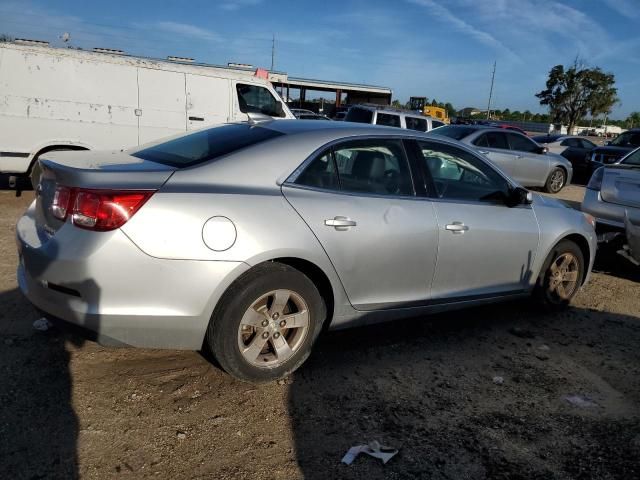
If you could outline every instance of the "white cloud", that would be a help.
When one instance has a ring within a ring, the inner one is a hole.
[[[249,7],[257,5],[263,1],[261,0],[225,0],[220,3],[219,7],[224,10],[231,11],[237,10],[245,7]]]
[[[184,37],[189,37],[211,42],[215,42],[220,41],[221,38],[213,32],[194,25],[170,21],[159,21],[150,25],[150,27],[157,28],[166,32],[178,35]]]
[[[490,33],[475,27],[461,17],[456,15],[450,10],[432,0],[409,0],[410,2],[428,9],[434,14],[434,20],[445,22],[449,24],[458,31],[489,47],[493,48],[516,60],[520,58],[512,50]]]
[[[633,19],[640,17],[640,13],[636,2],[629,0],[604,0],[607,5],[612,9],[616,11],[620,14],[626,17]]]

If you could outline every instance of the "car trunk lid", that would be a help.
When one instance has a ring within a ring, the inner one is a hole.
[[[175,168],[130,156],[122,152],[97,152],[79,151],[77,152],[58,152],[47,154],[40,158],[34,179],[34,184],[36,195],[36,206],[35,211],[37,228],[52,236],[65,222],[55,217],[51,210],[57,186],[102,190],[157,190],[165,183],[175,170]]]
[[[604,172],[601,189],[601,196],[604,201],[617,204],[633,207],[640,208],[640,168],[629,168],[617,167],[615,168],[606,168]]]

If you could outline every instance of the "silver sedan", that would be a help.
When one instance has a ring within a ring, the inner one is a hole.
[[[557,193],[566,185],[570,183],[573,173],[572,163],[559,154],[548,152],[547,148],[540,145],[521,133],[498,128],[489,128],[482,126],[455,126],[451,125],[435,129],[431,133],[455,139],[467,144],[490,159],[504,172],[522,185],[529,187],[543,187],[548,193]]]
[[[640,225],[640,147],[627,155],[617,163],[599,168],[593,174],[587,186],[582,204],[582,210],[594,216],[599,224],[621,230],[625,230],[625,222]]]
[[[474,150],[449,139],[396,129],[339,122],[284,121],[250,124],[230,124],[195,132],[142,148],[121,152],[56,152],[42,156],[35,200],[17,224],[19,286],[28,299],[49,317],[82,326],[103,343],[157,348],[210,349],[222,368],[239,379],[255,382],[272,380],[289,374],[304,362],[323,327],[341,328],[533,295],[544,307],[565,308],[589,275],[596,247],[592,218],[555,201],[523,190]]]

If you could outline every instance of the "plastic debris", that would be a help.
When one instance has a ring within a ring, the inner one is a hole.
[[[344,456],[341,461],[349,466],[361,452],[381,460],[385,465],[391,458],[397,454],[399,450],[392,447],[382,445],[377,441],[373,440],[366,445],[359,445],[351,447]]]
[[[43,317],[33,322],[33,328],[39,331],[47,331],[52,325],[49,320],[44,317]]]
[[[598,407],[599,405],[587,397],[579,395],[569,395],[564,397],[564,401],[565,400],[574,406],[582,408],[591,408]]]
[[[492,379],[493,383],[497,385],[502,385],[504,382],[504,378],[501,376],[494,376]]]

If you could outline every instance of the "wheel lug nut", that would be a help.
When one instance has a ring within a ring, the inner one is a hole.
[[[261,324],[263,327],[267,327],[269,323],[268,320],[264,319],[266,320],[263,320]]]
[[[287,321],[284,320],[280,321],[279,325],[282,329],[283,328],[286,326],[286,322]]]
[[[280,337],[280,333],[276,332],[276,334],[275,332],[273,336],[276,340],[277,339]]]
[[[269,333],[268,332],[264,332],[262,335],[263,340],[264,339],[267,339],[269,337]]]
[[[277,312],[275,312],[272,316],[273,319],[276,320],[279,318],[280,314]]]

